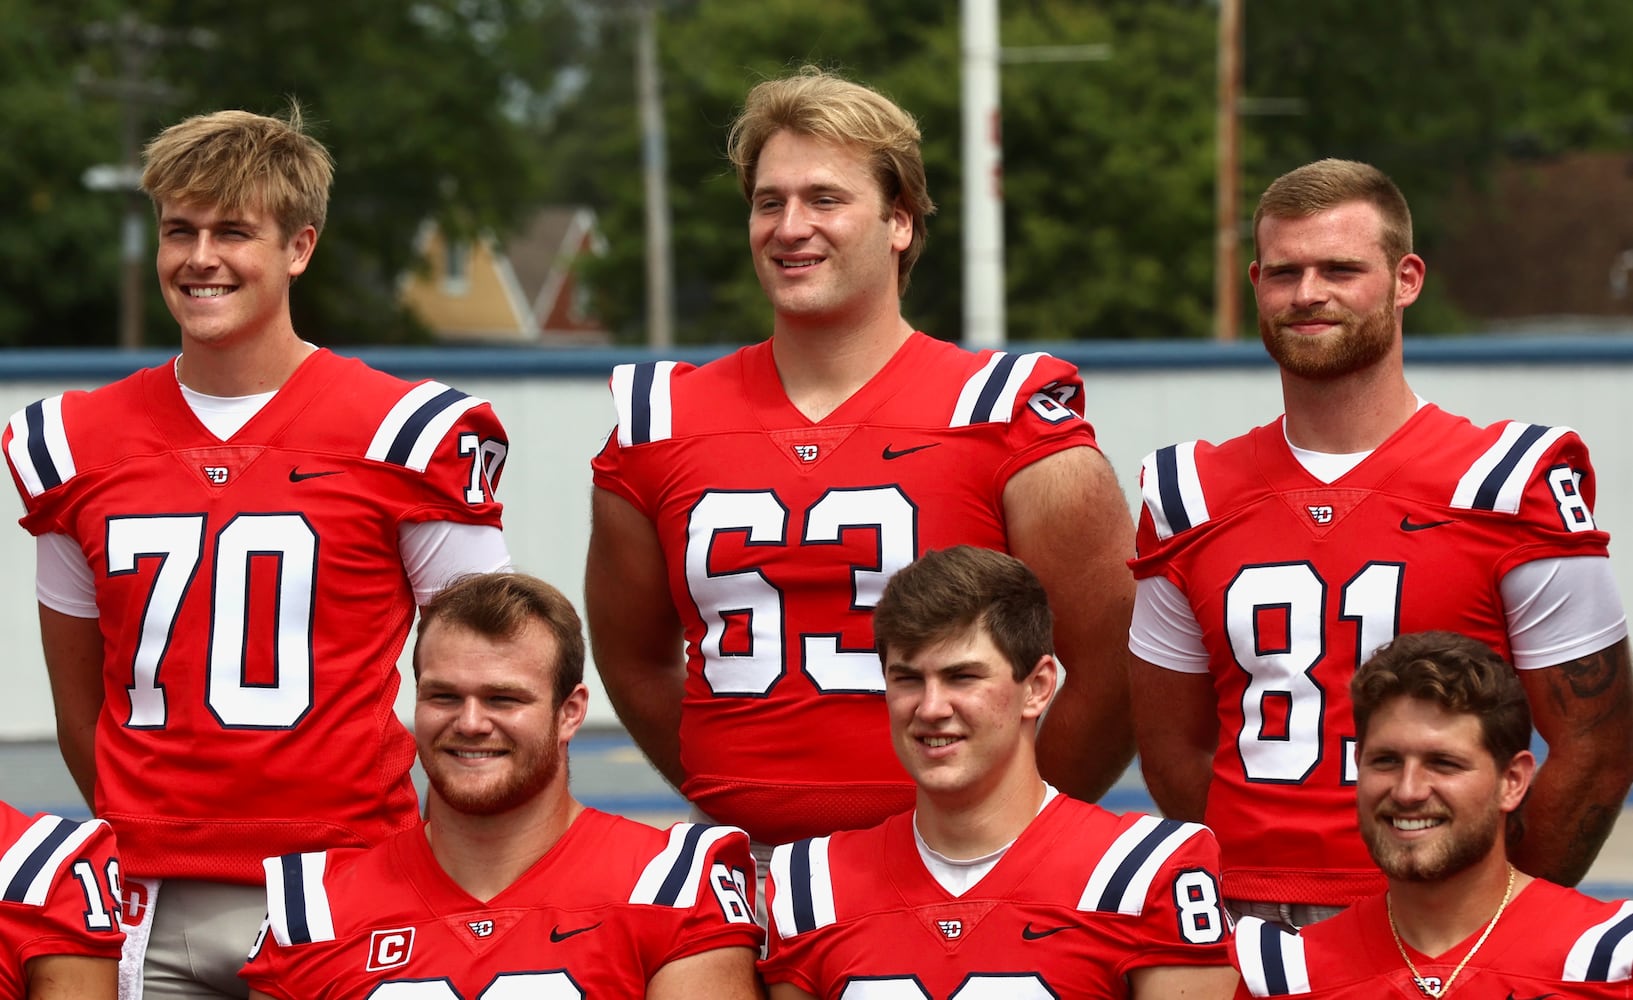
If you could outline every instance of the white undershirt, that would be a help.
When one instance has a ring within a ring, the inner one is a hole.
[[[469,573],[511,569],[511,560],[500,528],[439,520],[401,524],[398,535],[399,555],[418,604],[423,605],[451,580]],[[36,538],[36,593],[40,604],[66,615],[82,618],[98,618],[93,573],[79,544],[68,535],[50,532]],[[238,397],[212,397],[180,385],[181,392],[190,409],[205,427],[223,441],[232,437],[272,399],[276,391]]]
[[[912,826],[915,843],[920,857],[927,870],[951,896],[960,897],[992,870],[1014,844],[1013,839],[991,853],[972,859],[952,859],[935,851],[927,845],[918,831],[915,814]],[[1038,809],[1039,814],[1060,793],[1046,782],[1044,798]]]
[[[1601,556],[1543,558],[1520,564],[1503,576],[1500,587],[1513,662],[1517,669],[1545,668],[1599,651],[1627,635],[1627,622],[1609,559]],[[1179,587],[1162,576],[1139,579],[1129,638],[1130,652],[1153,664],[1180,672],[1208,673],[1209,657],[1191,605]],[[1333,455],[1297,447],[1287,442],[1294,456],[1313,477],[1327,483],[1336,481],[1370,455],[1371,451]]]

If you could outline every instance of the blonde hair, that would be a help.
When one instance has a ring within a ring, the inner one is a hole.
[[[910,114],[872,88],[844,79],[815,66],[806,65],[794,76],[761,82],[751,89],[728,134],[728,155],[736,169],[744,197],[752,201],[758,160],[764,147],[773,135],[784,130],[828,142],[861,147],[868,157],[875,178],[881,190],[886,216],[898,204],[909,213],[913,230],[911,241],[898,260],[898,293],[905,294],[914,265],[925,247],[927,217],[936,210],[928,192],[917,122]]]
[[[333,160],[325,146],[304,132],[300,105],[291,100],[288,118],[269,117],[239,110],[226,110],[190,117],[163,130],[145,146],[141,189],[149,195],[158,211],[165,202],[210,204],[232,214],[249,208],[265,211],[278,222],[285,242],[308,224],[322,233],[334,171]]]
[[[1328,158],[1302,166],[1277,178],[1262,195],[1253,217],[1253,230],[1257,257],[1260,222],[1266,216],[1288,219],[1312,216],[1346,203],[1359,201],[1372,205],[1381,216],[1381,246],[1391,268],[1413,250],[1413,230],[1410,210],[1404,195],[1389,177],[1375,167],[1360,162]]]

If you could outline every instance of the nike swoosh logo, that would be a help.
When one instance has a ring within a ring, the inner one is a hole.
[[[1517,998],[1511,990],[1508,994],[1507,1000],[1549,1000],[1549,998],[1558,998],[1560,995],[1556,993],[1549,993],[1527,998]]]
[[[931,443],[895,450],[887,443],[882,452],[882,458],[887,461],[892,460],[930,448],[938,446],[940,442]]]
[[[289,474],[289,482],[296,483],[316,478],[341,474],[342,470],[322,471],[302,473],[298,468],[292,468]]]
[[[1403,516],[1399,526],[1402,531],[1412,532],[1430,529],[1454,523],[1454,520],[1441,520],[1418,523],[1412,522],[1409,516]]]
[[[1036,940],[1048,937],[1065,930],[1072,929],[1073,925],[1064,925],[1034,930],[1029,921],[1023,928],[1021,935],[1025,940]]]
[[[585,933],[601,926],[602,922],[598,922],[594,924],[566,931],[562,931],[558,925],[552,928],[549,936],[552,943],[559,943],[579,934]]]

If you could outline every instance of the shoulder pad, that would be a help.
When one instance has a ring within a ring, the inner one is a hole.
[[[1633,901],[1623,901],[1613,916],[1590,928],[1577,939],[1568,953],[1562,978],[1566,982],[1622,982],[1633,978]]]
[[[734,826],[680,823],[669,829],[669,839],[665,848],[645,866],[629,898],[630,903],[688,909],[695,905],[698,891],[704,880],[704,866],[714,843],[734,835],[747,837]]]
[[[1255,917],[1247,916],[1237,923],[1233,946],[1244,983],[1254,997],[1296,996],[1312,992],[1305,959],[1304,942],[1300,936]]]
[[[1042,351],[1019,355],[1000,351],[993,353],[981,370],[968,378],[962,388],[949,427],[958,427],[984,423],[1011,422],[1015,409],[1016,399],[1039,361],[1046,356]]]
[[[324,881],[327,856],[324,852],[311,852],[264,859],[263,866],[265,871],[268,903],[268,919],[276,941],[283,947],[334,940],[335,934],[331,909]]]
[[[36,497],[72,478],[77,470],[67,438],[62,413],[62,394],[32,403],[13,415],[9,423],[12,436],[8,444],[7,455],[31,497]]]
[[[0,900],[39,907],[45,904],[62,865],[93,835],[106,824],[99,820],[76,822],[52,815],[43,815],[34,821],[16,842],[0,856]]]
[[[1552,445],[1572,429],[1565,427],[1548,427],[1509,421],[1495,443],[1479,456],[1459,480],[1450,504],[1453,508],[1480,510],[1517,514],[1525,489],[1537,464]]]
[[[1187,839],[1204,829],[1201,825],[1147,816],[1141,816],[1117,837],[1096,864],[1077,905],[1077,910],[1111,912],[1137,916],[1142,912],[1151,885],[1159,869]]]
[[[1210,516],[1195,460],[1196,441],[1167,446],[1147,456],[1142,463],[1141,488],[1143,503],[1150,514],[1159,539],[1165,539],[1206,522]]]
[[[828,860],[829,837],[818,837],[774,848],[770,864],[770,878],[779,889],[772,903],[772,910],[779,936],[785,939],[832,924],[836,921],[832,880]]]
[[[423,473],[442,438],[463,413],[486,402],[436,381],[428,381],[413,387],[396,402],[377,429],[366,453],[369,460],[399,465]]]
[[[673,360],[635,364],[622,364],[615,367],[610,382],[617,414],[617,433],[619,445],[624,447],[669,439],[672,435],[672,407],[670,391],[671,376],[677,364]]]

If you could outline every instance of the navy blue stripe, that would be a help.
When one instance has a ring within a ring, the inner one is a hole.
[[[292,944],[305,944],[311,942],[311,934],[309,926],[302,874],[301,856],[292,854],[280,857],[280,863],[282,868],[285,917],[288,933]]]
[[[1609,978],[1614,949],[1633,931],[1633,915],[1629,915],[1605,931],[1596,947],[1585,976],[1585,981],[1598,982],[1606,982]]]
[[[795,932],[802,933],[815,929],[816,925],[811,879],[810,853],[813,842],[808,838],[793,845],[790,852],[790,877],[795,928]]]
[[[989,375],[972,411],[970,423],[989,422],[993,420],[993,411],[1006,382],[1018,359],[1017,355],[1007,352]]]
[[[1110,880],[1096,908],[1101,911],[1118,912],[1120,901],[1140,866],[1152,855],[1159,844],[1176,829],[1183,825],[1180,820],[1160,820],[1157,825],[1121,862]]]
[[[685,885],[699,841],[708,827],[704,824],[693,824],[687,833],[678,856],[656,895],[655,902],[660,905],[673,906]]]
[[[25,411],[25,417],[28,430],[28,453],[45,490],[49,490],[61,484],[62,479],[51,457],[45,435],[43,401],[36,401],[28,406]]]
[[[44,868],[54,851],[78,829],[79,824],[60,820],[56,826],[29,855],[17,871],[13,879],[5,888],[2,898],[7,902],[19,903],[24,901],[30,886]]]
[[[1161,449],[1155,453],[1159,500],[1172,533],[1179,533],[1192,527],[1180,490],[1177,464],[1177,446],[1170,445]]]
[[[1539,425],[1530,425],[1519,437],[1503,458],[1481,484],[1472,503],[1474,509],[1493,510],[1499,492],[1503,484],[1513,471],[1526,450],[1550,428]]]
[[[1271,995],[1288,995],[1289,989],[1281,945],[1281,939],[1284,932],[1275,924],[1263,923],[1259,937],[1259,951],[1266,987]]]
[[[385,461],[405,466],[419,437],[424,429],[435,416],[468,395],[454,388],[448,388],[419,407],[404,424],[393,441],[385,457]]]
[[[631,418],[630,437],[633,444],[650,443],[652,431],[651,393],[655,378],[656,362],[646,362],[634,366],[631,390]]]

